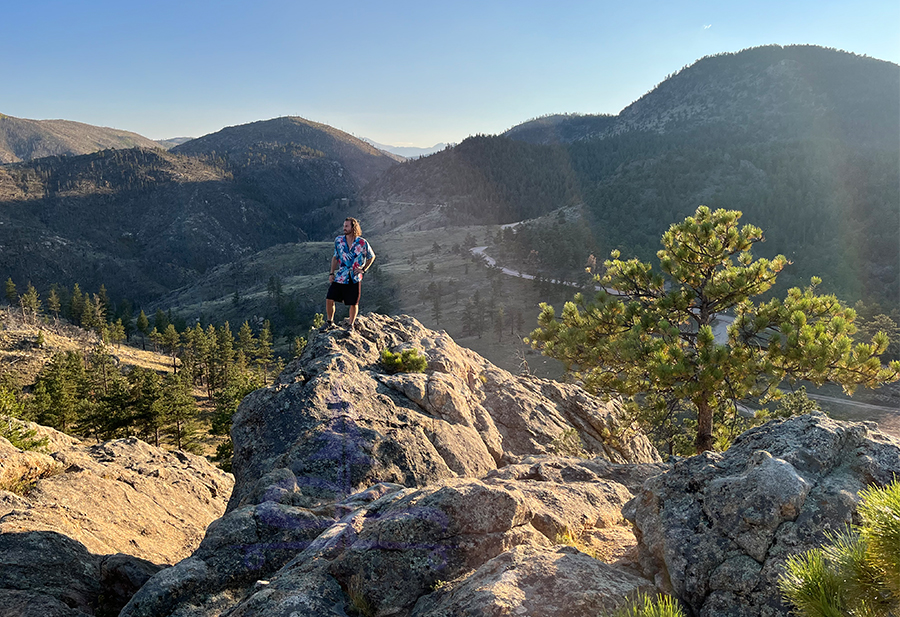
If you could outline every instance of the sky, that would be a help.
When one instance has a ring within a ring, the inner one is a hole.
[[[153,139],[200,136],[230,126],[287,115],[301,116],[387,145],[428,147],[440,142],[457,143],[473,134],[497,134],[526,120],[551,113],[617,113],[673,73],[704,56],[770,44],[815,44],[900,63],[900,4],[897,0],[629,1],[507,1],[279,0],[229,1],[31,0],[5,3],[0,15],[0,113],[22,118],[72,120],[133,131]]]

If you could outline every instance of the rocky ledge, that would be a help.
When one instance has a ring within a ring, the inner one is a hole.
[[[669,472],[649,479],[624,512],[634,524],[639,541],[637,558],[640,570],[660,588],[677,596],[698,616],[765,617],[789,615],[789,607],[783,604],[776,583],[787,557],[824,544],[827,534],[860,522],[856,512],[859,491],[870,485],[884,486],[900,474],[900,441],[878,431],[874,424],[839,422],[818,413],[769,423],[744,432],[725,453],[706,453],[679,461]]]
[[[616,605],[627,593],[652,587],[647,580],[561,544],[561,539],[614,561],[622,557],[635,540],[620,511],[644,479],[666,469],[644,435],[622,421],[619,405],[594,398],[577,386],[510,374],[458,345],[445,333],[428,330],[412,318],[369,315],[359,319],[359,331],[338,330],[316,336],[299,359],[290,364],[271,387],[254,392],[243,401],[233,423],[235,489],[224,517],[211,526],[195,555],[152,578],[124,610],[123,615],[345,615],[348,611],[376,615],[450,615],[469,584],[479,588],[478,615],[509,607],[525,610],[543,605],[546,615],[581,615]],[[379,363],[383,349],[397,353],[411,346],[423,353],[428,363],[424,373],[388,374]],[[561,435],[576,434],[589,460],[551,456]],[[567,587],[563,582],[586,577],[597,584]],[[519,576],[515,586],[504,582]]]
[[[209,523],[223,515],[234,479],[195,455],[164,451],[132,437],[90,446],[52,429],[29,424],[50,442],[45,452],[21,451],[0,437],[0,605],[4,616],[116,614],[136,590],[162,567],[183,560],[197,548]],[[18,422],[4,417],[3,422]]]
[[[900,443],[870,425],[835,422],[820,414],[765,424],[742,435],[729,450],[662,464],[644,436],[623,422],[616,404],[595,399],[576,386],[511,375],[409,317],[364,316],[359,332],[335,331],[315,337],[301,357],[288,366],[273,386],[253,393],[242,402],[233,425],[236,485],[224,516],[210,525],[198,549],[183,561],[152,576],[122,611],[122,617],[376,616],[423,617],[538,615],[545,617],[598,617],[638,591],[664,590],[678,596],[692,615],[789,615],[774,586],[785,557],[823,543],[826,533],[856,520],[857,491],[869,484],[885,484],[900,471]],[[387,374],[378,362],[383,349],[397,352],[411,346],[427,357],[427,370],[420,374]],[[580,459],[553,455],[561,435],[577,435],[586,454]]]

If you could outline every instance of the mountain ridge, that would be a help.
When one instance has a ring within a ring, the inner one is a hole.
[[[50,156],[86,154],[100,150],[114,148],[120,149],[138,147],[151,148],[160,146],[156,142],[136,133],[119,129],[96,126],[68,120],[36,120],[17,118],[0,113],[0,164],[19,162]]]
[[[779,107],[796,116],[807,114],[819,120],[830,104],[841,109],[840,117],[852,119],[861,113],[880,115],[884,121],[900,119],[900,103],[894,103],[891,95],[900,89],[900,66],[890,62],[835,49],[809,45],[768,45],[706,56],[673,73],[617,114],[552,114],[524,122],[505,131],[502,135],[531,143],[566,143],[613,136],[634,130],[662,133],[695,129],[689,122],[699,117],[699,126],[721,122],[729,115],[742,115],[747,123],[760,124],[755,112]],[[747,84],[764,87],[756,96],[765,95],[773,100],[765,105],[741,95],[718,102],[712,97],[718,92],[737,91],[742,84],[748,92]],[[890,130],[876,131],[869,129],[863,137],[885,147],[893,146],[889,136],[896,134]],[[841,128],[839,137],[848,139],[860,125],[856,123]],[[846,70],[833,84],[828,79],[852,63],[853,71]],[[784,139],[781,126],[770,128],[770,133]],[[893,102],[889,108],[878,110],[878,103],[887,100]]]

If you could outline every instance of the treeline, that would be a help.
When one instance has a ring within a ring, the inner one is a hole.
[[[493,240],[492,254],[503,264],[532,275],[576,282],[581,280],[591,255],[601,254],[602,250],[590,226],[582,220],[570,221],[561,213],[550,222],[544,223],[530,223],[499,229]]]
[[[43,299],[30,283],[20,296],[12,279],[7,279],[5,288],[8,310],[28,324],[41,328],[63,320],[95,333],[97,338],[81,350],[56,353],[32,383],[21,389],[8,375],[0,386],[0,413],[30,420],[76,436],[105,440],[134,434],[151,443],[196,452],[205,434],[229,436],[232,416],[243,396],[265,384],[284,367],[285,359],[275,355],[270,321],[261,320],[255,329],[247,319],[234,334],[229,323],[188,326],[181,318],[158,309],[150,319],[142,309],[135,319],[129,302],[112,303],[103,286],[94,294],[83,293],[77,284],[70,290],[63,286],[54,286]],[[171,357],[171,372],[121,366],[115,348],[127,340]],[[231,438],[220,445],[216,458],[226,470],[230,464]],[[307,343],[305,336],[295,336],[288,347],[288,355],[298,355]],[[280,294],[280,282],[273,276],[267,287],[274,300]],[[42,329],[33,344],[41,346],[45,343]],[[321,325],[321,315],[315,316],[312,326]]]
[[[4,384],[6,406],[0,413],[36,422],[75,436],[105,440],[135,435],[157,446],[164,445],[187,451],[198,451],[201,438],[207,434],[228,435],[231,418],[242,398],[251,391],[265,385],[267,370],[265,341],[253,338],[246,323],[236,339],[226,324],[220,328],[211,326],[206,330],[190,330],[178,343],[172,342],[179,360],[177,371],[163,373],[138,366],[122,368],[111,347],[101,341],[85,351],[68,351],[55,354],[38,375],[33,385],[28,390],[19,390],[8,382]],[[213,407],[212,417],[201,421],[200,414],[204,396]],[[228,446],[219,452],[221,458],[228,453]]]
[[[82,156],[51,156],[9,166],[8,172],[14,175],[19,185],[26,186],[38,181],[46,198],[72,192],[79,193],[148,191],[167,183],[178,182],[185,171],[183,164],[179,174],[174,173],[173,162],[190,163],[185,158],[160,150],[133,148],[129,149],[109,149]],[[198,171],[200,176],[208,179],[211,171],[216,171],[223,178],[227,177],[229,171],[222,166],[189,165],[185,167],[196,167],[188,171]]]

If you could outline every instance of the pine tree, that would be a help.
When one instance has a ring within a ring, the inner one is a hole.
[[[145,337],[148,337],[150,331],[149,326],[149,321],[144,311],[142,309],[137,319],[136,325],[138,330],[142,336],[142,349],[146,349],[145,341]]]
[[[21,296],[20,302],[23,312],[23,316],[27,313],[31,314],[35,320],[41,308],[41,300],[34,286],[29,281],[26,293]]]
[[[216,375],[214,388],[222,386],[228,381],[235,357],[234,346],[234,338],[231,331],[229,323],[226,321],[222,327],[216,329],[215,359],[216,363]]]
[[[81,326],[86,329],[94,330],[99,332],[101,329],[102,322],[96,306],[89,296],[85,295],[82,306],[82,311],[80,321]]]
[[[111,314],[110,309],[111,305],[105,285],[101,284],[97,294],[94,295],[96,305],[100,314],[104,319],[108,319]]]
[[[561,361],[580,378],[591,392],[631,396],[632,406],[658,414],[674,409],[697,414],[695,449],[699,452],[726,445],[735,430],[714,433],[715,427],[740,425],[737,401],[758,398],[762,403],[779,395],[778,386],[784,379],[840,383],[849,393],[858,385],[874,386],[900,378],[900,361],[883,368],[878,356],[887,348],[888,337],[879,332],[869,344],[853,344],[855,311],[842,305],[834,296],[817,294],[818,278],[806,289],[790,289],[786,298],[756,304],[750,299],[768,291],[788,261],[782,256],[754,260],[750,249],[763,238],[761,229],[750,225],[738,227],[739,211],[710,210],[702,205],[693,216],[673,225],[662,237],[663,248],[658,253],[662,274],[654,273],[652,265],[635,259],[621,261],[617,250],[605,264],[604,287],[616,290],[617,296],[601,290],[592,302],[577,293],[574,302],[567,302],[558,320],[552,307],[543,303],[538,328],[530,335],[535,346]],[[717,314],[731,310],[736,314],[726,342],[716,342],[711,325]]]
[[[173,373],[177,373],[177,354],[181,338],[175,327],[171,322],[166,327],[166,331],[162,334],[161,341],[165,349],[167,349],[172,358],[173,366]]]
[[[157,309],[154,316],[154,327],[160,332],[164,332],[170,321],[165,312],[164,313],[161,309]]]
[[[48,294],[47,302],[48,308],[53,314],[58,324],[59,316],[61,308],[61,302],[55,285],[51,287],[51,288]]]
[[[271,327],[269,320],[265,320],[257,343],[256,360],[257,365],[263,370],[263,384],[267,383],[267,377],[268,369],[273,357]]]
[[[84,305],[85,299],[78,283],[76,282],[73,287],[69,305],[69,316],[72,322],[78,325],[82,325],[82,317],[84,310]]]
[[[165,427],[165,408],[162,401],[162,380],[158,374],[153,371],[136,366],[128,376],[130,389],[129,406],[140,433],[143,437],[152,440],[153,445],[159,446],[161,435]]]
[[[190,391],[190,384],[184,372],[180,375],[173,374],[167,375],[163,383],[161,402],[164,412],[166,431],[170,436],[175,447],[180,450],[196,451],[198,444],[198,428],[197,423],[198,409]]]
[[[239,330],[235,350],[244,352],[245,356],[252,357],[256,354],[256,341],[251,327],[248,321],[244,321]]]
[[[161,345],[163,344],[162,338],[162,334],[155,327],[150,331],[149,335],[152,345],[153,343],[154,352],[158,353]]]
[[[15,306],[18,302],[18,295],[16,286],[10,276],[6,281],[5,288],[5,296],[10,306]]]
[[[121,344],[126,338],[125,327],[121,319],[117,319],[115,323],[110,326],[109,331],[109,336],[110,342],[120,348]]]

